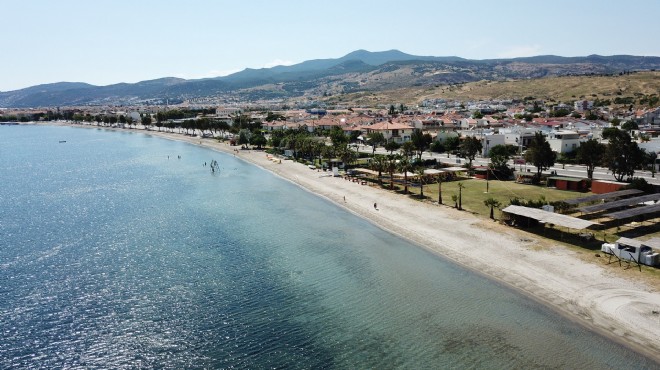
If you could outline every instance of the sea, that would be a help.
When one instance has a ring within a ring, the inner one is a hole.
[[[97,128],[18,125],[0,127],[0,369],[453,369],[657,369],[659,365],[628,348],[595,333],[515,291],[454,264],[388,232],[264,170],[229,155],[181,142],[166,140],[136,130],[114,131]],[[210,161],[218,161],[217,171],[211,171]]]

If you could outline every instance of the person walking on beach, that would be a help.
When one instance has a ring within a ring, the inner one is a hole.
[[[377,210],[378,210],[377,205],[377,203],[374,203],[374,209]]]

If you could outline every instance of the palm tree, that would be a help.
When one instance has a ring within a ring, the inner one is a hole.
[[[458,209],[461,210],[462,210],[462,189],[465,187],[462,182],[457,183],[459,191],[458,200]]]
[[[386,142],[384,135],[380,132],[373,131],[368,134],[367,135],[367,143],[372,146],[372,157],[374,157],[376,148],[378,146],[385,142]]]
[[[451,197],[453,202],[454,202],[455,205],[453,206],[456,208],[458,208],[457,202],[458,196],[454,194]]]
[[[425,170],[423,166],[419,166],[415,171],[415,174],[418,176],[420,185],[420,198],[424,198],[423,188],[424,184],[424,170]]]
[[[387,159],[385,156],[381,155],[376,155],[378,156],[375,156],[371,163],[372,170],[377,171],[378,171],[378,176],[379,184],[382,185],[382,171],[386,170],[387,168]]]
[[[488,207],[490,207],[490,218],[494,220],[494,209],[495,207],[499,208],[501,206],[501,202],[491,197],[490,197],[485,200],[484,201],[484,205]]]
[[[393,182],[394,177],[393,174],[397,167],[397,156],[392,155],[388,155],[387,161],[386,168],[390,176],[390,190],[394,190],[394,180]]]
[[[356,152],[352,150],[348,147],[344,147],[339,149],[339,157],[345,165],[349,165],[353,163],[357,160],[358,156],[357,152]]]
[[[413,156],[415,151],[415,145],[410,141],[406,141],[401,145],[400,149],[399,149],[402,155],[408,158],[412,159]]]
[[[404,194],[408,194],[408,173],[413,167],[413,165],[408,156],[404,156],[400,158],[398,165],[398,169],[404,173]]]
[[[439,195],[438,196],[438,203],[440,204],[444,203],[442,201],[442,191],[441,187],[442,181],[442,176],[439,175],[437,180],[438,184],[438,191]]]

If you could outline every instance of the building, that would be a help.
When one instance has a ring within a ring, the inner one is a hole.
[[[579,133],[574,131],[562,130],[548,132],[547,141],[549,143],[552,150],[558,153],[569,153],[575,151],[579,146],[581,141]]]
[[[593,109],[593,101],[581,100],[579,100],[574,102],[574,107],[575,111],[580,112],[582,112]]]
[[[414,127],[401,123],[386,121],[367,126],[362,127],[366,131],[365,135],[371,132],[381,132],[387,141],[393,141],[401,144],[410,140]]]

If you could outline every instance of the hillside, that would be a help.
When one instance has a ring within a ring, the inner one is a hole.
[[[176,78],[164,78],[131,84],[123,83],[105,86],[97,86],[81,83],[61,83],[36,86],[16,91],[0,92],[0,107],[22,107],[123,104],[127,105],[204,98],[219,101],[226,99],[246,101],[308,97],[334,96],[359,92],[369,93],[402,89],[429,89],[429,94],[447,94],[447,97],[464,95],[474,87],[468,84],[480,81],[493,81],[489,90],[484,88],[484,94],[489,91],[498,96],[505,96],[511,80],[536,79],[580,75],[616,75],[624,71],[653,70],[660,69],[660,57],[620,56],[602,56],[594,55],[583,57],[540,56],[525,58],[482,60],[469,60],[457,57],[415,56],[395,50],[376,52],[358,50],[340,58],[311,60],[294,65],[260,69],[247,69],[229,76],[194,80],[187,80]],[[453,86],[447,91],[448,85],[461,85],[460,90]],[[607,92],[617,87],[609,86]],[[558,91],[567,88],[559,86]],[[571,94],[578,96],[584,93]]]
[[[334,96],[323,99],[330,104],[362,105],[397,104],[402,103],[406,105],[413,106],[427,99],[452,99],[464,101],[497,99],[504,100],[531,97],[550,101],[567,102],[582,98],[592,100],[596,98],[603,99],[612,99],[618,96],[622,97],[658,94],[660,90],[660,72],[654,71],[648,71],[619,76],[571,76],[501,81],[489,81],[485,80],[450,86],[443,86],[403,88],[384,90],[376,92],[360,92]]]

